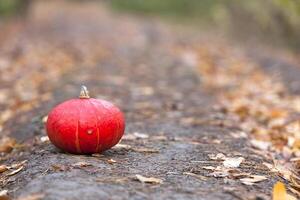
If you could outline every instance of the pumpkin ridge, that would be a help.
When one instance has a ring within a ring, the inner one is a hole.
[[[75,144],[77,153],[81,153],[81,150],[79,140],[79,127],[80,123],[79,125],[80,121],[80,111],[81,110],[77,109],[78,113],[78,117],[76,130],[75,135]]]
[[[99,152],[100,147],[101,149],[100,140],[100,133],[98,123],[98,110],[91,100],[92,99],[88,99],[89,104],[94,108],[95,115],[96,119],[96,126],[97,134],[96,132],[97,136],[97,139],[96,152]]]

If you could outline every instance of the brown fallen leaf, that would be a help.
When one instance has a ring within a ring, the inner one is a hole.
[[[280,182],[278,182],[274,185],[273,190],[273,200],[297,200],[294,196],[287,194],[286,189],[284,184]]]
[[[239,179],[243,184],[248,185],[249,185],[249,186],[259,182],[261,182],[265,180],[266,180],[268,179],[264,176],[260,175],[250,175],[249,177],[245,178]]]
[[[136,179],[141,182],[144,183],[159,184],[161,184],[163,181],[160,179],[152,177],[145,177],[141,175],[136,175]]]
[[[201,180],[206,180],[208,179],[204,176],[199,175],[194,173],[188,172],[183,172],[183,175],[186,175],[195,177]]]
[[[69,169],[69,167],[63,165],[57,164],[53,164],[52,167],[53,170],[56,171],[65,171]]]
[[[0,152],[3,152],[8,153],[12,151],[16,144],[16,140],[12,138],[6,136],[4,137],[0,140]]]
[[[0,192],[0,200],[10,200],[9,196],[8,195],[8,190],[3,190],[1,191]]]
[[[2,173],[8,170],[8,167],[5,165],[0,165],[0,173]]]
[[[40,200],[44,198],[46,196],[43,194],[30,194],[32,195],[17,198],[17,200]]]
[[[252,174],[249,173],[241,172],[239,173],[234,173],[230,174],[231,177],[235,179],[239,179],[248,177]]]

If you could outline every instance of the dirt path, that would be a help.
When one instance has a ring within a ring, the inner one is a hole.
[[[270,199],[273,184],[280,178],[271,174],[263,162],[271,161],[254,152],[247,139],[236,127],[224,127],[221,122],[226,118],[216,109],[217,99],[213,94],[205,89],[201,83],[201,79],[188,54],[182,57],[178,56],[176,47],[182,47],[195,44],[193,38],[186,39],[181,35],[166,29],[158,23],[145,20],[134,20],[126,16],[120,16],[108,13],[105,9],[88,4],[81,6],[76,5],[66,8],[63,3],[58,6],[50,4],[42,7],[41,13],[34,12],[26,26],[21,25],[22,35],[17,35],[22,48],[39,51],[38,56],[48,55],[51,64],[43,69],[43,62],[37,57],[35,62],[26,63],[34,70],[27,73],[28,79],[32,80],[33,73],[39,72],[37,76],[46,76],[30,89],[44,95],[45,99],[35,98],[35,103],[9,119],[4,125],[3,132],[24,141],[24,146],[17,149],[2,159],[4,164],[8,165],[25,160],[24,169],[12,176],[1,177],[3,189],[7,189],[12,197],[22,197],[34,194],[41,194],[44,199],[81,199],[211,199]],[[106,152],[102,155],[84,156],[71,155],[60,152],[49,143],[39,140],[45,135],[42,119],[54,104],[70,98],[77,98],[81,84],[87,85],[92,96],[107,99],[119,105],[126,115],[126,135],[120,146]],[[219,152],[228,157],[241,157],[245,159],[238,169],[216,171],[216,167],[223,166],[223,160],[215,157]],[[267,179],[251,185],[244,185],[240,179],[249,174],[262,176]],[[147,177],[153,177],[163,180],[161,184],[142,183],[136,180],[137,174]],[[27,105],[30,100],[23,100],[22,106]],[[19,56],[24,59],[25,55]]]

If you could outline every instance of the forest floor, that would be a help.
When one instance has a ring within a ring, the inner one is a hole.
[[[203,199],[211,200],[248,199],[271,199],[273,186],[278,181],[284,182],[295,197],[299,188],[299,152],[300,146],[298,121],[300,109],[300,63],[287,52],[271,53],[263,49],[242,48],[220,38],[216,39],[203,32],[188,30],[153,20],[113,13],[109,9],[94,3],[49,2],[43,1],[33,5],[26,19],[16,19],[0,24],[0,131],[2,138],[0,143],[1,159],[0,173],[1,199],[6,193],[13,199],[81,200],[90,199]],[[88,156],[67,154],[56,149],[47,139],[44,127],[47,114],[53,106],[65,100],[78,97],[81,84],[87,85],[92,97],[107,99],[118,105],[126,116],[126,129],[124,138],[119,145],[103,153]]]

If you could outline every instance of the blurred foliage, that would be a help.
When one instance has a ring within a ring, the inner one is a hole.
[[[30,1],[31,0],[0,0],[0,16],[7,16],[17,14],[22,14],[22,13],[26,12],[27,7]]]
[[[216,6],[222,2],[221,0],[187,0],[189,1],[183,0],[151,0],[147,1],[141,0],[112,0],[111,2],[113,7],[119,9],[124,9],[132,11],[139,13],[150,14],[159,14],[164,16],[168,16],[184,18],[199,17],[210,17],[209,15],[213,13]]]
[[[216,28],[224,29],[231,35],[237,36],[241,38],[262,39],[270,43],[275,44],[285,45],[294,49],[300,50],[300,0],[253,0],[249,1],[235,0],[111,0],[110,2],[113,8],[138,13],[154,15],[158,15],[184,21],[189,21],[194,24],[196,23],[207,24]]]
[[[270,43],[275,44],[284,45],[294,49],[300,50],[300,0],[212,0],[105,0],[111,4],[113,8],[119,11],[129,11],[141,14],[163,16],[181,22],[202,25],[208,25],[218,29],[225,30],[230,35],[244,39],[262,39]],[[32,0],[0,0],[0,16],[5,16],[15,14],[25,14]]]

